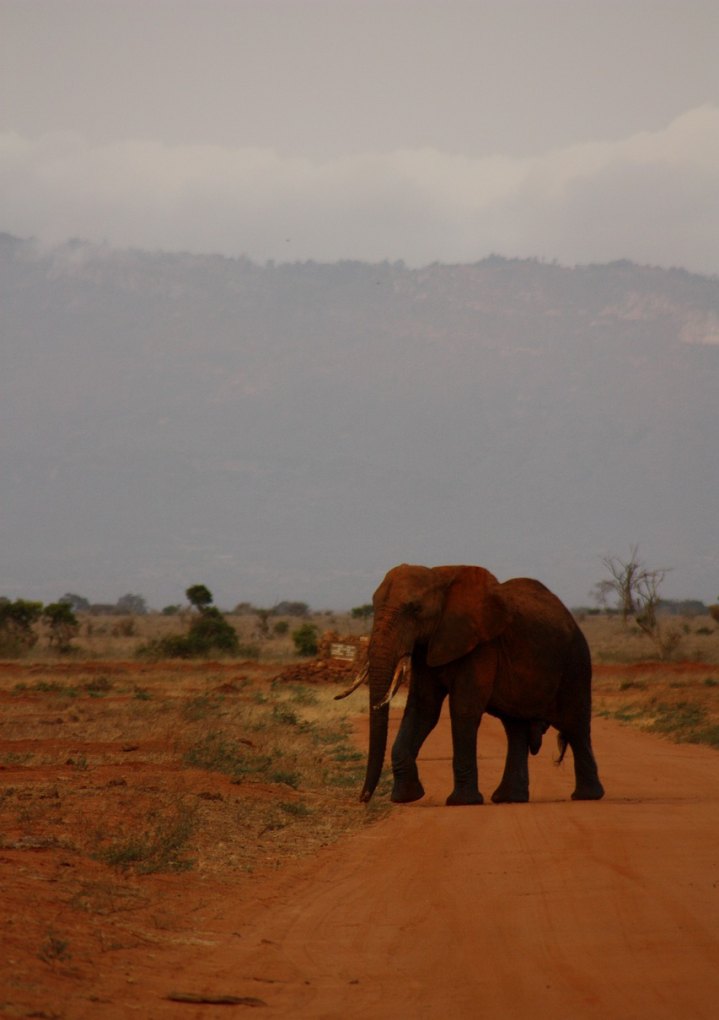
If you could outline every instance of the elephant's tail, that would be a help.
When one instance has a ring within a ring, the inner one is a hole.
[[[566,736],[559,731],[557,735],[558,756],[555,760],[555,765],[560,765],[564,759],[569,742]]]

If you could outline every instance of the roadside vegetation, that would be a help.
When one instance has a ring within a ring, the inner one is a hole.
[[[714,662],[690,662],[662,663],[646,662],[597,664],[594,669],[593,699],[595,716],[614,719],[622,723],[681,742],[707,745],[719,749],[719,666]]]
[[[231,867],[245,873],[312,850],[386,811],[379,800],[369,813],[357,800],[365,759],[353,740],[348,706],[334,701],[335,688],[278,683],[269,669],[257,666],[240,671],[233,667],[165,663],[139,667],[105,664],[101,675],[92,663],[67,665],[19,666],[0,674],[0,696],[4,710],[0,730],[0,832],[0,846],[62,846],[65,851],[100,861],[119,872],[141,874]],[[53,720],[49,741],[47,719]]]

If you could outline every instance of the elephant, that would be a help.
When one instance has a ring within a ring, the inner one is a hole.
[[[402,563],[389,571],[373,596],[374,618],[369,644],[366,677],[370,694],[370,734],[366,776],[360,800],[369,802],[381,775],[386,749],[390,700],[405,675],[410,677],[406,707],[392,751],[393,788],[390,799],[400,804],[416,801],[425,794],[415,762],[421,746],[438,721],[444,700],[448,693],[453,747],[454,789],[445,802],[449,805],[483,804],[478,785],[476,744],[479,724],[485,712],[502,720],[508,742],[504,774],[492,797],[493,802],[526,802],[529,798],[528,754],[538,752],[543,734],[550,725],[559,731],[560,762],[568,745],[573,752],[575,783],[572,800],[597,800],[604,794],[591,744],[591,659],[587,642],[570,611],[539,580],[517,577],[502,583],[484,567],[459,565],[430,567]]]

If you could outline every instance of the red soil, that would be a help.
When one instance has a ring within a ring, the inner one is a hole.
[[[0,1016],[116,1020],[129,1017],[212,1019],[241,1015],[256,1004],[260,1016],[334,1020],[338,1018],[459,1018],[638,1018],[716,1017],[719,989],[719,759],[712,749],[674,744],[598,718],[595,723],[595,748],[607,796],[599,803],[571,803],[571,764],[554,767],[548,745],[531,764],[531,803],[446,809],[442,802],[450,787],[450,736],[445,717],[422,750],[421,774],[428,794],[421,803],[395,808],[389,817],[313,856],[251,879],[234,874],[147,875],[115,885],[105,866],[65,851],[61,836],[36,846],[6,838],[0,853]],[[499,726],[487,719],[480,734],[480,777],[486,797],[499,779],[504,742]],[[180,1002],[167,997],[178,992],[216,1002]],[[358,741],[365,747],[364,720],[357,720]],[[234,1005],[216,1003],[227,995],[242,1000]],[[52,768],[46,780],[63,781]]]

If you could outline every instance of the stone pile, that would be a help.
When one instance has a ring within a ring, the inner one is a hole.
[[[276,678],[288,683],[331,683],[349,687],[366,663],[368,637],[342,636],[333,631],[327,631],[318,640],[318,654],[316,658],[287,666]]]

